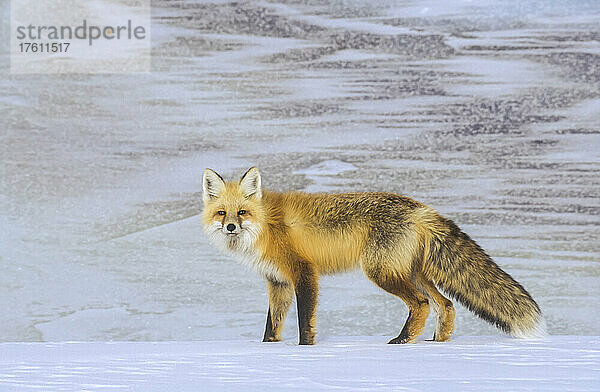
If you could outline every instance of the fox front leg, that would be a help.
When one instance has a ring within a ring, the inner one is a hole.
[[[267,318],[263,342],[273,342],[281,340],[281,332],[285,318],[292,302],[294,293],[293,286],[288,283],[268,280],[268,285],[269,307],[267,314]]]
[[[318,276],[313,266],[301,261],[299,268],[299,273],[295,285],[295,290],[297,302],[299,335],[299,345],[311,345],[315,344],[315,333],[314,329],[316,316],[316,312],[318,292]]]

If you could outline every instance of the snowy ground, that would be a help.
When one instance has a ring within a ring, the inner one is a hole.
[[[242,341],[135,343],[0,343],[0,391],[50,390],[55,391],[169,391],[247,390],[306,391],[322,390],[409,391],[597,391],[600,387],[600,338],[585,336],[553,336],[545,339],[526,341],[508,338],[479,336],[458,338],[446,343],[420,342],[408,345],[385,345],[383,337],[348,337],[325,340],[314,346],[298,346],[293,342],[265,343]]]
[[[178,341],[254,339],[262,333],[267,305],[264,281],[208,245],[199,223],[201,172],[209,166],[230,178],[257,164],[262,170],[264,185],[278,190],[341,191],[381,190],[402,193],[432,206],[461,226],[534,296],[545,314],[550,334],[600,336],[600,72],[599,9],[595,1],[378,1],[313,1],[225,2],[153,1],[153,70],[150,74],[74,75],[9,75],[6,50],[0,57],[0,341]],[[401,301],[379,290],[358,272],[322,279],[318,312],[318,336],[391,336],[399,333],[407,313]],[[462,308],[457,308],[456,337],[501,334]],[[295,312],[291,312],[283,334],[287,340],[296,336]],[[432,319],[424,336],[432,336]]]

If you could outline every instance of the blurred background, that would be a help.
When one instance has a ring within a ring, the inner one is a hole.
[[[372,190],[398,192],[430,205],[455,222],[493,256],[497,263],[524,285],[542,307],[550,333],[600,335],[600,8],[597,1],[366,1],[304,0],[251,2],[152,1],[152,72],[143,74],[11,75],[8,55],[9,1],[2,0],[0,83],[0,341],[64,341],[261,339],[267,310],[266,285],[262,279],[210,246],[201,230],[201,171],[209,166],[228,178],[237,178],[252,164],[261,168],[264,186],[273,189],[335,192]],[[341,335],[397,336],[408,313],[403,303],[371,284],[360,272],[322,278],[317,323],[319,338]],[[500,332],[459,306],[455,335],[494,335]],[[296,313],[292,306],[283,339],[296,340]],[[432,337],[434,321],[431,316],[424,337]]]

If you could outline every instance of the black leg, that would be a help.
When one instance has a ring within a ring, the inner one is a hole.
[[[314,327],[316,315],[318,288],[317,276],[313,268],[309,265],[303,264],[301,269],[299,278],[295,288],[297,301],[299,334],[299,345],[313,345],[315,342],[315,334]]]
[[[263,342],[268,342],[275,341],[275,332],[273,328],[271,317],[271,312],[269,308],[267,312],[267,317],[265,330],[264,335]]]

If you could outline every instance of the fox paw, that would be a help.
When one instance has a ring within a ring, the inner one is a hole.
[[[281,339],[274,337],[270,336],[272,337],[264,337],[262,341],[263,342],[279,342]]]
[[[410,343],[414,342],[414,339],[412,339],[407,336],[399,336],[397,337],[392,339],[387,343],[390,344],[401,344]]]
[[[441,335],[434,334],[432,341],[440,342],[444,342],[449,340],[451,335],[450,333],[447,333],[443,334],[439,334]]]

